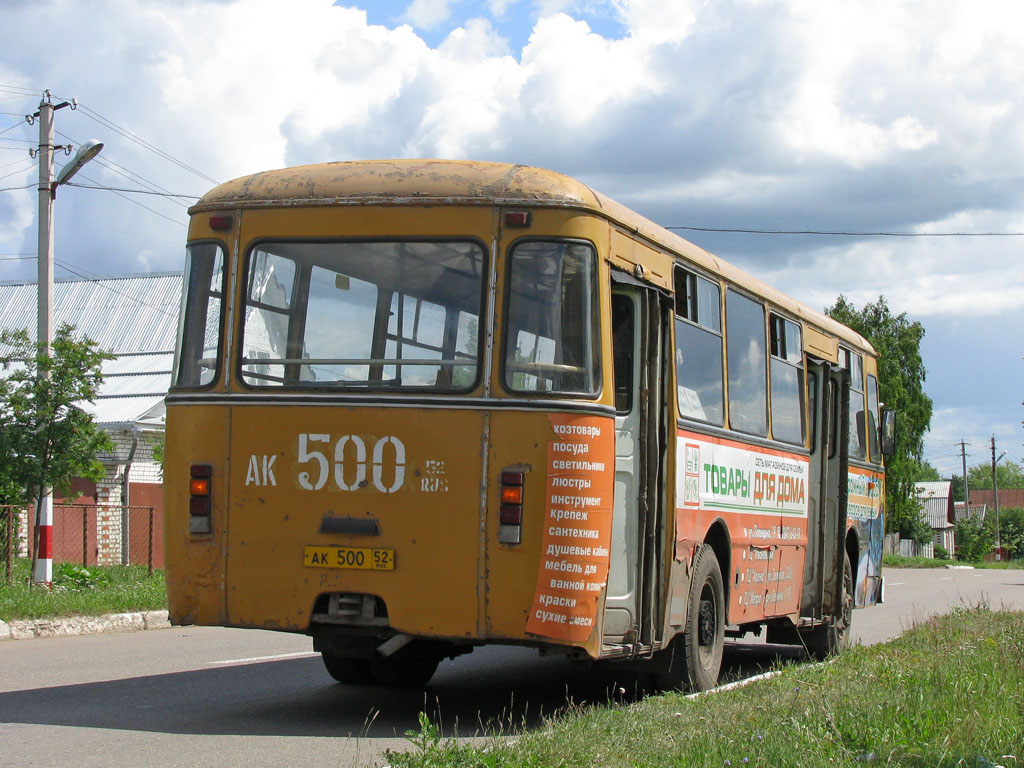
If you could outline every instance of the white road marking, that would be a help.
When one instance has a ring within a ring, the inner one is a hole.
[[[288,658],[292,658],[318,656],[318,652],[297,652],[254,657],[225,660],[211,661],[205,663],[212,665],[221,665],[250,663]]]

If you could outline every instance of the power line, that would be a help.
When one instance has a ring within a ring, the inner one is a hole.
[[[163,218],[184,228],[187,228],[187,225],[133,199],[118,191],[110,189],[114,194]],[[95,185],[97,189],[109,189],[101,185],[95,180],[79,172],[80,177],[85,179]]]
[[[189,198],[192,200],[200,200],[200,195],[177,195],[173,193],[163,193],[154,189],[127,189],[116,186],[105,186],[98,184],[77,184],[71,181],[67,181],[60,186],[76,186],[82,189],[102,189],[106,191],[121,191],[135,195],[154,195],[160,198]],[[86,175],[81,178],[88,178]]]
[[[155,193],[162,193],[174,202],[184,207],[188,204],[174,198],[183,197],[194,198],[194,196],[188,195],[175,195],[167,190],[109,159],[98,157],[96,159],[102,166],[115,173],[127,179],[136,181],[142,184]]]
[[[812,230],[776,230],[733,228],[716,228],[678,225],[664,227],[669,230],[682,230],[717,233],[751,234],[768,235],[804,235],[858,237],[895,237],[916,238],[939,237],[1019,237],[1024,236],[1024,232],[942,232],[928,233],[873,231],[850,231],[836,230],[832,231]]]
[[[183,197],[198,200],[198,196],[174,194],[152,181],[112,160],[108,157],[96,156],[95,161],[112,172],[129,180],[142,184],[154,193],[161,193],[182,207],[187,207],[188,204],[175,198]],[[58,132],[61,137],[75,144],[82,144],[78,140]],[[134,192],[138,190],[121,189],[116,191]]]
[[[78,107],[86,116],[113,131],[156,154],[181,168],[194,174],[213,184],[218,184],[218,181],[183,162],[124,128],[82,104],[78,104]]]
[[[18,122],[20,123],[15,123],[11,125],[7,128],[0,130],[0,136],[7,132],[15,129],[16,128],[23,128],[26,124],[22,122]]]
[[[0,180],[23,173],[37,166],[39,161],[31,160],[23,160],[3,166],[5,168],[13,165],[20,164],[21,167],[0,177]]]

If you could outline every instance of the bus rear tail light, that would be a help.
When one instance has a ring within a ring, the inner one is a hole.
[[[191,465],[189,488],[190,493],[189,510],[189,534],[208,534],[212,533],[211,510],[211,493],[212,465],[201,464],[203,465]]]
[[[523,509],[523,497],[525,473],[520,471],[502,471],[501,476],[498,541],[504,544],[520,544],[521,540]]]
[[[510,228],[528,228],[531,223],[531,216],[530,211],[506,211],[504,218],[506,226]]]

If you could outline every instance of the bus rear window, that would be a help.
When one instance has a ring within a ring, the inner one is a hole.
[[[592,246],[583,243],[526,241],[518,244],[512,249],[505,342],[505,382],[509,390],[532,393],[537,392],[593,396],[600,392],[598,310],[595,255]]]
[[[181,310],[180,315],[174,380],[177,387],[205,387],[213,382],[217,373],[220,349],[220,330],[224,274],[224,252],[217,243],[196,243],[187,247]]]
[[[416,390],[466,391],[477,382],[479,321],[483,292],[484,250],[474,242],[405,242],[263,243],[251,252],[248,263],[245,315],[242,343],[241,378],[247,385],[261,387],[320,387],[374,390]]]

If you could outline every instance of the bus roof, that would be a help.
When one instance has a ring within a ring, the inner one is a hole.
[[[497,205],[583,209],[602,216],[652,244],[680,256],[742,288],[752,292],[861,351],[875,354],[870,344],[854,331],[796,300],[571,177],[552,171],[528,166],[488,162],[421,159],[398,159],[325,163],[266,171],[229,181],[214,188],[189,209],[189,214],[230,209],[333,205],[395,205],[423,203],[461,205]]]

